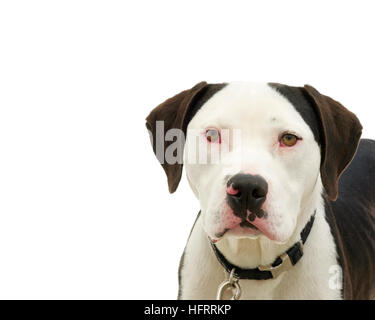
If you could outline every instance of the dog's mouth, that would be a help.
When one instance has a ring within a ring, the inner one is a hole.
[[[241,227],[246,228],[250,228],[255,230],[259,230],[258,227],[257,227],[250,222],[246,220],[245,220],[241,222],[240,225]]]
[[[222,231],[215,234],[215,239],[211,239],[214,243],[218,241],[222,238],[223,238],[225,234],[229,233],[229,232],[235,235],[246,236],[254,236],[259,234],[260,232],[259,228],[251,223],[251,222],[247,220],[243,220],[243,221],[239,223],[239,224],[232,228],[226,228]]]

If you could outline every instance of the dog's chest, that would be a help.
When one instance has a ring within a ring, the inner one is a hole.
[[[239,280],[239,284],[242,292],[240,299],[258,299],[341,299],[341,292],[339,287],[334,288],[330,286],[332,276],[331,272],[332,266],[337,266],[336,253],[334,242],[327,223],[325,222],[324,217],[320,214],[315,225],[306,248],[307,252],[303,257],[292,269],[275,279],[263,280]],[[181,271],[182,299],[215,299],[220,284],[228,278],[228,274],[225,273],[223,268],[219,263],[211,249],[208,245],[206,237],[201,227],[201,221],[197,222],[185,251],[185,261],[184,266]]]

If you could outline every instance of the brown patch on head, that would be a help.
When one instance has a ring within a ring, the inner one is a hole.
[[[311,103],[315,110],[320,122],[321,144],[321,176],[323,184],[328,196],[332,200],[336,200],[338,195],[338,180],[355,155],[359,142],[362,131],[362,127],[357,117],[338,102],[327,96],[320,94],[316,89],[306,84],[303,89],[307,98]]]
[[[164,141],[164,135],[161,137],[156,137],[156,121],[163,121],[164,125],[164,133],[171,129],[180,129],[185,136],[188,124],[199,108],[214,94],[225,86],[225,84],[208,84],[205,82],[200,82],[190,89],[183,91],[164,102],[151,111],[149,115],[146,119],[146,127],[151,133],[153,149],[167,176],[169,189],[172,194],[177,188],[182,175],[182,151],[178,155],[178,162],[171,164],[165,161],[165,152],[172,143],[180,143],[179,150],[183,150],[183,146],[185,141],[185,137],[176,138],[175,141]],[[157,150],[162,150],[161,154],[157,154]],[[158,146],[157,143],[164,143]]]

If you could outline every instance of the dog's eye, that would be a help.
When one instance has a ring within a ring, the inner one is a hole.
[[[215,129],[207,129],[205,135],[207,140],[212,143],[216,142],[220,143],[221,141],[221,139],[219,131]]]
[[[281,144],[288,147],[291,147],[295,145],[299,139],[298,137],[294,135],[289,133],[286,133],[282,135],[280,141]]]

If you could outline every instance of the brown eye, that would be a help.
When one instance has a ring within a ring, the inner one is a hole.
[[[221,141],[221,139],[219,131],[215,129],[207,129],[205,135],[207,140],[212,143],[216,142],[220,143]]]
[[[283,146],[284,145],[288,147],[291,147],[295,145],[299,139],[298,137],[292,134],[286,133],[287,134],[283,134],[280,140],[280,142]]]

